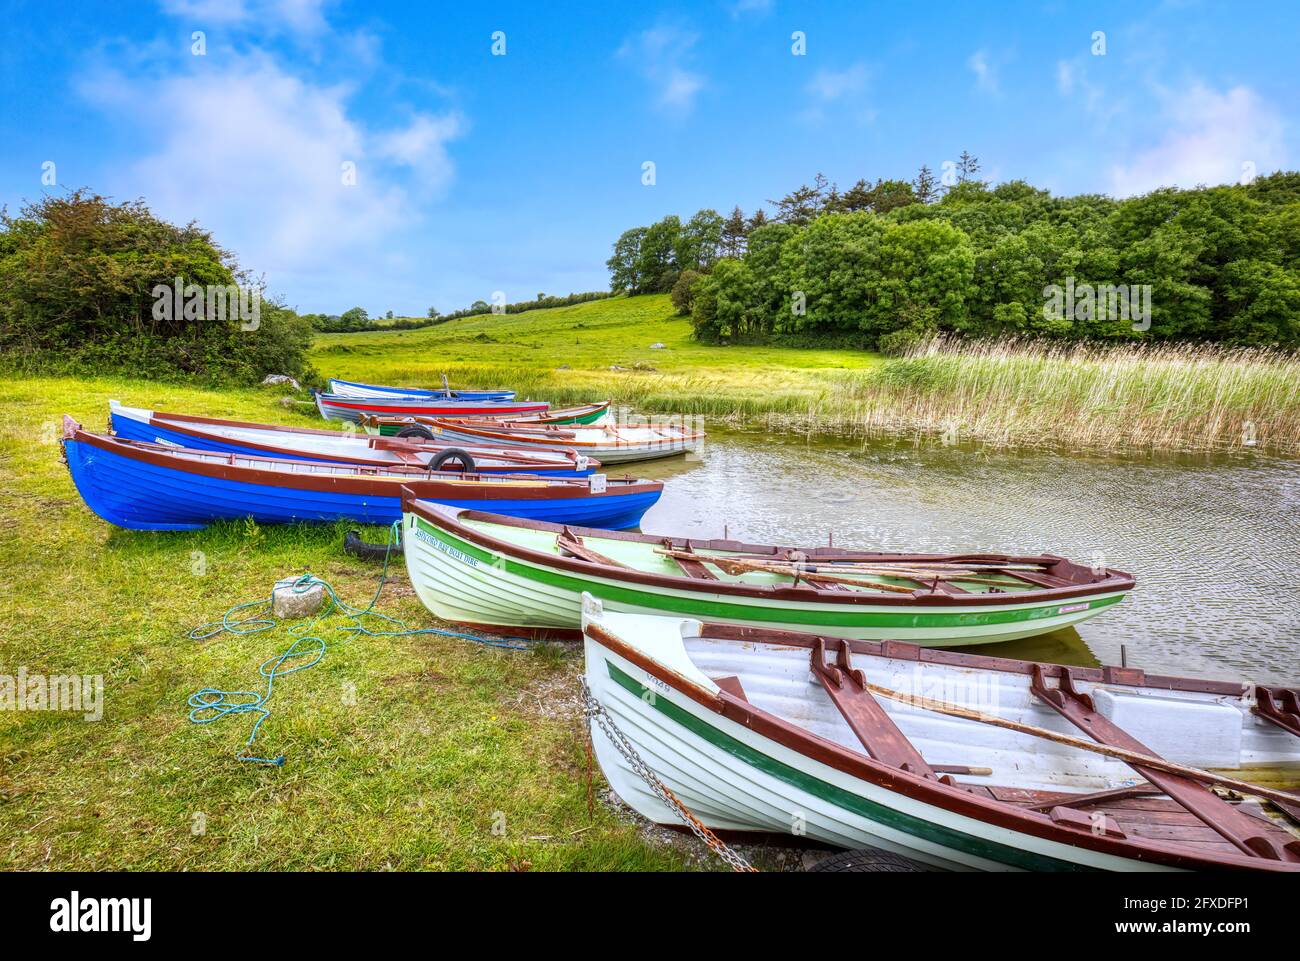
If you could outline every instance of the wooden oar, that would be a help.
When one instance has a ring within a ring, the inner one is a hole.
[[[1300,799],[1300,795],[1272,789],[1211,772],[1122,748],[1092,741],[964,708],[952,707],[930,699],[897,691],[864,680],[864,686],[874,694],[945,715],[983,723],[1065,744],[1079,749],[1112,757],[1128,763],[1190,778],[1202,782],[1215,784],[1248,794],[1285,804],[1295,805]]]
[[[839,583],[887,592],[914,594],[915,589],[856,578],[817,572],[809,572],[774,563],[768,563],[658,548],[654,552],[678,559],[686,559],[715,565],[728,574],[737,575],[749,572],[767,572],[815,582]]]
[[[931,572],[971,573],[1008,571],[1039,571],[1046,565],[1009,563],[975,562],[964,564],[934,563],[913,559],[884,559],[860,560],[819,557],[813,555],[800,559],[768,554],[736,553],[730,554],[738,559],[777,563],[804,563],[826,568],[853,570],[882,569],[892,571],[896,568],[886,568],[881,565],[894,564],[908,564],[896,570],[911,570]]]

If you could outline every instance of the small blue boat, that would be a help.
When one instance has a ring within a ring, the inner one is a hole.
[[[391,397],[400,397],[430,399],[492,400],[513,400],[516,392],[506,389],[493,389],[473,390],[429,389],[375,385],[330,378],[328,393],[342,397],[376,399]]]
[[[456,474],[430,479],[430,472],[414,467],[369,467],[362,465],[300,461],[171,447],[86,432],[71,418],[65,416],[62,447],[73,481],[88,506],[103,519],[120,527],[136,530],[193,530],[223,519],[252,518],[260,523],[327,522],[346,520],[383,526],[401,518],[401,490],[404,485],[416,490],[423,500],[517,517],[612,529],[634,528],[662,493],[662,482],[611,478],[554,479],[525,475]]]

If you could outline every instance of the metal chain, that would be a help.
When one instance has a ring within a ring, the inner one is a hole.
[[[649,768],[603,706],[592,695],[584,676],[580,676],[586,716],[597,724],[610,742],[623,757],[633,772],[643,780],[655,795],[669,807],[690,829],[704,843],[736,872],[758,872],[743,856],[731,849],[694,815]]]

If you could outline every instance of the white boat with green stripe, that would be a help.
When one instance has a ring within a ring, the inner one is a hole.
[[[1300,807],[1290,793],[1300,781],[1300,715],[1295,714],[1296,689],[1151,675],[1132,668],[1080,668],[925,649],[910,644],[848,640],[658,616],[618,614],[588,595],[583,618],[587,707],[595,756],[615,793],[641,815],[660,824],[681,824],[688,815],[712,830],[801,836],[844,848],[885,850],[934,868],[961,870],[1109,871],[1236,870],[1300,873]]]
[[[894,639],[935,647],[993,643],[1036,635],[1077,624],[1121,600],[1135,584],[1130,574],[1086,567],[1052,555],[1016,556],[996,554],[904,554],[825,548],[800,549],[579,528],[511,518],[424,502],[404,490],[403,544],[409,575],[422,602],[439,617],[459,623],[545,636],[579,636],[582,593],[592,593],[612,611],[697,617],[710,620],[863,639]]]

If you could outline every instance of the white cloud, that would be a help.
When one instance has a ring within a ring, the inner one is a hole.
[[[696,95],[707,85],[705,77],[687,66],[685,62],[698,39],[696,34],[672,26],[659,25],[626,40],[617,52],[620,57],[635,63],[652,87],[655,105],[661,109],[684,114],[692,109]]]
[[[870,123],[875,119],[876,111],[864,102],[864,95],[871,78],[870,70],[865,63],[856,63],[840,70],[824,68],[817,71],[804,87],[811,101],[802,114],[803,119],[813,124],[823,123],[832,108],[841,116],[847,114],[849,118],[860,123]]]
[[[860,93],[865,89],[868,78],[868,72],[865,64],[857,63],[843,70],[837,71],[823,68],[817,71],[806,87],[807,91],[822,101],[831,102],[853,93]]]
[[[1161,90],[1163,131],[1151,145],[1137,152],[1129,162],[1112,165],[1109,173],[1110,191],[1119,197],[1140,194],[1164,186],[1192,187],[1240,181],[1246,163],[1261,174],[1284,165],[1286,131],[1279,114],[1247,86],[1237,86],[1221,93],[1198,82],[1179,92]]]
[[[984,48],[973,53],[966,63],[975,75],[978,88],[989,93],[997,93],[999,88],[997,66],[990,62],[988,53]]]
[[[126,122],[140,122],[145,155],[118,172],[111,187],[118,196],[145,196],[156,213],[175,222],[199,221],[223,245],[237,252],[243,264],[268,272],[336,269],[340,258],[383,244],[385,235],[420,215],[414,195],[447,184],[454,170],[445,146],[464,129],[458,115],[414,114],[404,126],[372,131],[349,114],[347,87],[317,85],[286,71],[265,55],[251,54],[193,68],[192,72],[130,77],[110,72],[89,75],[81,84],[83,94]],[[343,184],[342,164],[356,164],[356,186]],[[413,181],[423,186],[413,190],[405,185]]]
[[[313,36],[324,33],[329,29],[324,13],[328,0],[161,0],[165,12],[175,17],[194,21],[195,29],[203,29],[207,24],[236,25],[272,31],[283,29],[295,33]]]
[[[736,0],[730,6],[730,12],[733,19],[737,19],[747,14],[766,15],[774,8],[774,0]]]
[[[1073,92],[1074,86],[1074,67],[1069,61],[1058,61],[1057,66],[1057,83],[1058,91],[1064,96],[1069,96]]]
[[[447,152],[447,143],[463,133],[465,125],[462,117],[454,112],[441,115],[416,114],[407,127],[381,133],[375,139],[376,155],[390,159],[416,170],[425,186],[436,190],[446,185],[453,173],[453,166]]]
[[[1097,121],[1107,122],[1125,107],[1122,102],[1108,95],[1104,87],[1092,79],[1092,57],[1082,57],[1069,60],[1059,60],[1056,66],[1056,84],[1058,92],[1065,98],[1078,98],[1087,112]]]

